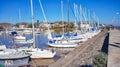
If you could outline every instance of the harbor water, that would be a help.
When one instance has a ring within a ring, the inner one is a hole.
[[[35,40],[36,42],[35,43],[37,48],[47,48],[47,36],[46,36],[43,34],[36,34],[35,36]],[[8,34],[3,34],[1,35],[0,36],[0,40],[2,44],[6,45],[7,48],[12,48],[14,46],[14,42],[12,38],[13,37]],[[15,44],[16,46],[21,47],[26,47],[24,46],[29,47],[33,45],[31,44]],[[29,34],[25,35],[26,39],[27,40],[32,38],[32,34]]]
[[[42,49],[54,49],[56,52],[57,54],[53,57],[55,58],[49,59],[34,59],[34,62],[33,63],[38,63],[42,65],[48,65],[54,62],[55,62],[63,56],[67,54],[72,50],[74,49],[72,48],[56,48],[50,47],[47,45],[48,39],[47,40],[47,35],[41,34],[37,34],[36,33],[35,38],[36,47]],[[1,44],[7,45],[5,46],[8,48],[13,48],[14,44],[14,42],[11,35],[9,34],[4,34],[0,35],[0,40]],[[16,46],[21,47],[29,47],[33,45],[31,44],[15,44]],[[32,38],[32,34],[27,34],[25,35],[26,39],[27,40]],[[30,62],[31,63],[32,65],[32,62]]]

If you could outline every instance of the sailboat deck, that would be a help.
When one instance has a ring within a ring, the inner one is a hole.
[[[12,52],[9,52],[5,51],[7,52],[1,51],[0,52],[0,60],[5,59],[16,59],[25,58],[30,56],[30,54],[22,52],[16,52],[18,51],[14,52],[10,53]]]

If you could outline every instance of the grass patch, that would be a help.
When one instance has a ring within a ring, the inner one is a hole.
[[[107,67],[107,54],[106,54],[102,52],[100,52],[100,53],[94,56],[93,61],[93,67]]]

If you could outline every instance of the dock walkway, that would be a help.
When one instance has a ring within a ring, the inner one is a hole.
[[[107,31],[105,30],[103,31],[96,36],[91,39],[87,40],[87,41],[82,43],[72,51],[68,54],[63,57],[55,62],[55,63],[49,65],[49,67],[80,67],[82,63],[83,62],[86,62],[84,61],[83,60],[91,61],[88,63],[86,61],[87,65],[88,64],[92,64],[92,58],[91,60],[88,58],[90,58],[94,55],[92,54],[96,54],[94,52],[98,50],[97,47],[98,49],[98,45],[102,45],[99,47],[101,48],[105,38],[106,34]]]
[[[108,55],[108,62],[107,66],[110,67],[120,67],[120,30],[119,30],[113,29],[115,30],[110,30],[109,44]]]

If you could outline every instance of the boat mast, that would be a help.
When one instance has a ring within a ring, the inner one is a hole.
[[[63,9],[63,0],[61,0],[61,17],[63,26],[62,29],[63,32],[62,33],[64,39],[64,25],[63,18],[64,20]],[[63,57],[64,55],[64,49],[62,49]]]
[[[33,36],[33,48],[35,48],[35,39],[34,26],[34,18],[33,9],[33,5],[32,0],[31,1],[31,12],[32,24]]]
[[[68,1],[68,15],[67,13],[68,17],[68,33],[70,31],[70,27],[69,16],[69,0]]]
[[[48,39],[52,39],[51,31],[49,27],[51,25],[47,23],[47,21],[45,13],[42,5],[41,0],[39,0],[39,4],[41,8],[44,19],[45,23],[45,26],[47,26],[49,34],[48,32]]]
[[[87,12],[85,7],[85,12],[86,24],[88,24],[88,19],[89,21],[88,17]]]
[[[79,12],[78,5],[76,5],[76,31],[77,33],[78,26],[77,22],[81,19],[79,19],[80,13]]]
[[[82,18],[82,6],[80,4],[80,24],[81,30],[83,33],[82,27],[83,23]]]
[[[86,26],[87,22],[87,17],[86,12],[86,8],[84,8],[83,11],[84,23],[85,23],[84,28],[85,29],[84,31],[86,34],[87,30]]]
[[[19,22],[21,22],[21,18],[20,9],[19,7]]]
[[[84,8],[83,11],[84,22],[88,21],[87,20],[85,14],[86,8]]]
[[[41,0],[39,0],[39,2],[42,12],[44,19],[45,23],[48,23],[47,22],[46,16],[42,5]],[[49,25],[47,24],[48,29],[49,31]]]
[[[99,19],[96,15],[95,21],[96,19],[96,29],[100,28],[99,27]]]
[[[90,26],[90,10],[88,8],[88,21],[89,19],[88,23]]]
[[[42,5],[41,0],[39,0],[40,5],[42,12],[44,19],[45,22],[47,22],[45,13],[44,12],[43,6]]]
[[[89,28],[88,32],[90,32],[90,10],[88,8],[88,22]]]
[[[61,0],[61,9],[62,19],[63,29],[62,27],[63,33],[64,35],[64,25],[63,18],[64,20],[63,9],[63,0]]]
[[[92,15],[93,21],[93,27],[95,27],[95,13],[93,11],[93,17]]]
[[[74,2],[74,9],[75,21],[76,31],[77,33],[77,22],[76,24],[77,20],[77,14],[76,16],[77,12],[77,6]]]
[[[19,23],[23,23],[21,21],[21,12],[19,7],[19,13],[18,11],[19,19]],[[23,32],[21,32],[20,35],[23,35]]]

